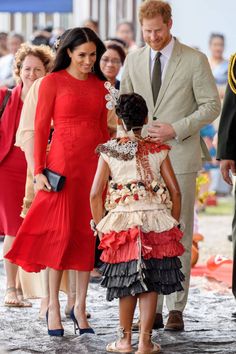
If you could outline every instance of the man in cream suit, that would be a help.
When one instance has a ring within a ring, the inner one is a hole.
[[[147,128],[143,132],[144,136],[148,134],[155,140],[162,142],[168,142],[172,147],[170,158],[180,186],[182,197],[181,220],[185,226],[184,236],[182,240],[185,248],[185,252],[181,259],[185,276],[184,291],[166,296],[166,303],[169,311],[169,315],[165,330],[184,330],[184,325],[182,313],[186,305],[189,285],[193,222],[193,213],[195,197],[195,184],[197,171],[201,169],[202,151],[208,152],[200,139],[199,130],[204,126],[212,122],[220,114],[220,102],[214,79],[206,57],[203,53],[182,44],[171,35],[172,19],[171,8],[168,3],[156,0],[148,0],[142,3],[139,12],[139,18],[142,28],[143,36],[146,46],[131,53],[127,56],[122,77],[120,93],[136,92],[146,100],[149,111],[149,120]],[[163,328],[162,310],[163,296],[159,296],[156,318],[154,328]]]

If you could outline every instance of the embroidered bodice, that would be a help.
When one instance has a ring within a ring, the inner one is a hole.
[[[105,206],[106,210],[110,210],[118,207],[149,209],[154,209],[171,208],[171,204],[168,191],[162,178],[160,172],[160,167],[162,162],[168,154],[169,146],[157,144],[144,139],[136,141],[128,139],[114,139],[104,144],[99,146],[97,150],[108,164],[110,169],[111,180],[109,182]]]

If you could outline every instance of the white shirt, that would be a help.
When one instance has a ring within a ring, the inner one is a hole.
[[[12,69],[14,57],[12,54],[8,54],[3,56],[0,58],[0,80],[3,80],[9,77],[12,73]]]
[[[14,58],[13,54],[9,54],[2,56],[0,59],[0,86],[14,86],[13,71],[13,64]]]
[[[167,65],[172,54],[175,42],[175,41],[174,37],[172,37],[170,42],[168,43],[166,47],[165,47],[160,51],[159,51],[162,55],[160,57],[161,66],[162,76],[162,82],[163,82],[166,71],[168,65]],[[149,77],[152,77],[153,67],[154,69],[155,58],[158,51],[153,50],[151,47],[150,52],[150,72],[151,76]]]

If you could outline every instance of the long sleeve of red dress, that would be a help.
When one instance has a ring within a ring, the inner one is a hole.
[[[39,91],[39,95],[37,107],[36,111],[35,126],[35,138],[34,151],[35,169],[34,173],[36,175],[42,172],[45,167],[46,156],[46,152],[50,130],[51,120],[53,116],[56,94],[56,86],[52,76],[48,76],[43,79],[40,86]]]

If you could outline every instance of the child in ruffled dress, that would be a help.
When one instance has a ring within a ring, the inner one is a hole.
[[[104,262],[102,286],[107,288],[107,301],[119,298],[119,316],[120,320],[119,339],[107,345],[106,350],[110,352],[116,352],[127,353],[132,351],[131,340],[131,328],[137,300],[139,298],[140,318],[140,331],[138,349],[137,353],[159,353],[160,345],[151,341],[151,336],[155,315],[158,294],[167,294],[183,290],[181,283],[184,279],[179,258],[184,252],[183,245],[179,242],[183,235],[179,228],[179,222],[181,203],[181,197],[179,187],[168,156],[170,146],[154,142],[149,138],[142,138],[141,133],[142,127],[147,121],[148,110],[145,101],[140,95],[133,93],[121,95],[116,106],[116,113],[119,118],[119,123],[124,125],[125,136],[111,140],[104,144],[98,146],[97,151],[100,155],[98,166],[91,192],[91,207],[93,218],[92,222],[94,230],[99,234],[101,242],[99,246],[103,251],[100,259]],[[103,192],[107,186],[107,194],[104,208],[109,212],[104,216]]]

